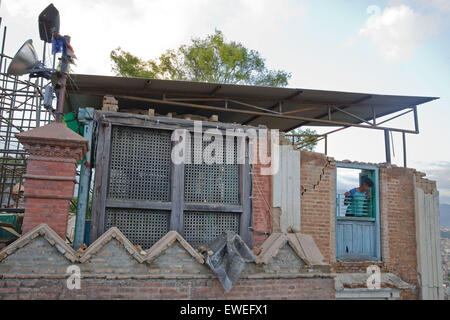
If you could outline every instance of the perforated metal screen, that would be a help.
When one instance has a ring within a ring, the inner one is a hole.
[[[223,159],[221,164],[207,164],[212,158],[211,154],[207,152],[202,153],[206,157],[203,164],[187,164],[185,167],[185,185],[184,194],[186,203],[195,203],[226,204],[237,205],[240,203],[239,196],[239,166],[237,163],[237,140],[234,141],[234,150],[230,150],[233,157],[234,164],[226,164],[227,150],[226,138],[223,137],[223,153],[217,155]],[[199,152],[203,151],[198,148],[194,148],[193,144],[189,155],[187,156],[191,158],[191,163],[193,163]],[[203,149],[211,143],[209,142],[203,142]]]
[[[240,213],[215,213],[193,212],[184,212],[184,237],[190,244],[197,247],[204,244],[209,244],[226,231],[233,231],[239,234],[240,224]]]
[[[114,209],[110,208],[106,210],[106,221],[105,219],[106,229],[116,227],[135,245],[141,245],[143,249],[148,249],[169,232],[170,212],[151,210],[129,209]]]
[[[109,185],[108,198],[119,200],[145,200],[170,202],[170,179],[171,157],[171,131],[166,131],[141,128],[118,126],[114,126],[112,134],[110,178]]]

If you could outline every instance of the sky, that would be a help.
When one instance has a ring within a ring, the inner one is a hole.
[[[293,74],[288,87],[372,93],[440,97],[437,101],[419,106],[420,135],[407,135],[407,148],[408,166],[427,173],[427,177],[438,181],[441,203],[450,203],[450,126],[450,0],[277,0],[95,0],[53,0],[61,14],[61,33],[69,34],[78,59],[75,73],[112,75],[109,53],[119,46],[145,59],[157,58],[164,51],[189,42],[192,37],[203,37],[217,29],[222,30],[227,39],[240,42],[249,48],[259,51],[269,68],[285,70]],[[37,15],[51,2],[43,0],[2,0],[0,10],[0,15],[8,29],[5,54],[13,55],[25,40],[32,38],[38,51],[42,52],[37,25]],[[338,160],[348,159],[376,163],[385,161],[383,131],[350,128],[329,137],[329,155]],[[401,166],[403,162],[401,134],[393,133],[394,163]],[[389,123],[392,127],[412,128],[412,118],[408,116]],[[323,152],[323,144],[319,144],[316,150]],[[315,129],[324,133],[328,128]]]

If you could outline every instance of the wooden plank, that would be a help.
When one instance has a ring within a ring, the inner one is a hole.
[[[98,237],[98,233],[99,217],[101,209],[100,207],[101,205],[100,198],[101,200],[102,183],[102,175],[104,171],[103,159],[104,141],[104,134],[105,128],[100,123],[97,130],[96,148],[95,167],[94,185],[93,196],[93,200],[91,218],[90,243],[93,243]]]
[[[437,284],[436,277],[436,271],[437,259],[440,259],[440,255],[439,257],[436,256],[436,252],[434,246],[434,237],[432,233],[434,230],[433,224],[434,225],[433,213],[431,207],[432,203],[431,202],[432,199],[430,195],[426,194],[425,197],[425,204],[426,204],[425,208],[428,221],[427,230],[429,245],[428,249],[430,253],[431,258],[429,262],[430,264],[430,284],[431,286],[430,291],[430,295],[432,300],[437,300],[436,293],[436,288]]]
[[[21,234],[17,233],[15,229],[11,227],[5,226],[0,226],[0,229],[2,229],[12,234],[18,238],[22,237],[21,236]]]
[[[117,208],[134,209],[157,210],[171,210],[173,205],[169,202],[144,201],[138,200],[106,200],[106,207],[111,208]]]
[[[92,243],[105,232],[105,209],[109,178],[109,169],[111,145],[111,139],[112,125],[107,123],[100,123],[97,147],[96,168],[95,173],[94,196],[92,212],[92,223],[90,239]]]
[[[153,117],[128,113],[116,113],[99,111],[95,111],[97,117],[116,125],[143,127],[172,130],[182,127],[189,130],[189,127],[194,127],[194,120],[190,120],[175,118],[170,118],[161,116],[157,117]],[[208,121],[203,121],[202,124],[203,128],[212,128],[221,130],[232,129],[246,129],[253,128],[255,127],[238,124],[231,124]]]
[[[341,257],[342,256],[344,252],[343,247],[343,227],[339,220],[337,220],[336,223],[336,240],[337,238],[336,245],[336,255],[337,257]]]
[[[357,223],[354,225],[353,232],[354,233],[353,240],[353,246],[355,253],[361,254],[364,253],[362,245],[363,239],[363,230],[364,226],[361,224]]]
[[[250,174],[250,167],[248,155],[246,155],[245,164],[240,165],[240,189],[241,203],[243,210],[240,219],[240,235],[243,240],[249,248],[253,248],[253,235],[250,231],[250,229],[252,218],[252,201],[251,197],[252,187],[252,177]],[[248,145],[248,141],[246,141],[247,147]]]
[[[427,285],[426,264],[426,253],[425,242],[424,238],[426,234],[425,230],[424,219],[424,209],[423,205],[424,197],[424,193],[422,189],[416,188],[416,235],[418,246],[417,253],[418,251],[418,267],[420,278],[421,290],[420,294],[422,299],[428,299],[427,291],[424,286]]]
[[[353,240],[353,224],[345,224],[344,227],[344,243],[343,241],[344,247],[344,253],[347,254],[352,254],[353,252],[353,246],[352,248]]]
[[[185,210],[188,211],[193,211],[208,212],[212,213],[219,212],[226,212],[241,213],[245,210],[243,205],[224,205],[206,204],[202,204],[188,203],[190,204],[185,204]]]
[[[441,257],[441,251],[440,253],[441,248],[440,246],[441,242],[440,235],[440,220],[439,197],[439,192],[434,190],[433,195],[433,206],[434,204],[433,210],[435,218],[434,232],[433,233],[435,236],[435,248],[437,251],[438,257]],[[437,268],[438,282],[438,294],[437,298],[440,300],[444,300],[444,287],[443,278],[441,273],[442,267],[442,261],[443,260],[439,259]]]
[[[427,235],[426,228],[425,207],[424,200],[425,202],[424,191],[421,189],[417,188],[416,191],[417,209],[416,216],[418,228],[417,234],[419,246],[419,271],[421,278],[421,298],[425,300],[429,299],[429,291],[428,289],[429,283],[428,274],[429,276],[428,264],[429,260],[427,246],[426,247],[427,241],[426,242]]]
[[[273,176],[273,202],[272,206],[281,208],[280,226],[282,232],[286,232],[289,227],[299,230],[301,226],[300,199],[300,151],[294,149],[289,145],[284,146],[279,146],[280,158],[279,170]]]
[[[103,161],[105,170],[102,176],[102,187],[101,200],[100,198],[101,204],[101,209],[99,217],[99,231],[101,232],[98,237],[106,231],[105,220],[105,213],[106,201],[108,190],[109,185],[110,163],[111,154],[112,130],[112,125],[108,124],[105,128],[105,135],[103,155]]]

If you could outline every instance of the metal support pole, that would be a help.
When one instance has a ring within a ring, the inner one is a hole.
[[[402,133],[403,141],[403,147],[404,163],[404,167],[407,168],[407,155],[406,138],[406,133],[404,132]]]
[[[64,109],[64,104],[66,91],[67,75],[64,71],[60,76],[58,84],[59,88],[58,99],[56,114],[55,119],[56,117],[56,122],[62,122],[63,115]]]
[[[36,107],[36,127],[40,127],[41,106],[42,104],[43,106],[44,98],[42,97]],[[46,48],[47,46],[45,41],[43,41],[43,56],[42,63],[45,67],[46,61]],[[40,81],[40,90],[42,90],[42,92],[44,87],[43,82],[43,78],[41,78]]]
[[[376,125],[377,125],[377,119],[375,107],[372,107],[373,120],[373,124]]]
[[[385,145],[386,159],[386,163],[392,164],[391,156],[391,152],[390,137],[390,131],[387,129],[386,128],[384,132],[385,138]]]
[[[419,124],[418,115],[417,106],[414,106],[413,109],[414,114],[415,130],[418,134],[419,132]]]
[[[324,136],[325,150],[325,155],[328,155],[328,135],[326,135]]]
[[[79,109],[78,119],[84,126],[84,131],[83,136],[88,140],[89,146],[89,150],[82,162],[81,166],[78,196],[76,218],[74,241],[74,249],[76,250],[84,244],[85,234],[86,216],[89,205],[89,195],[91,180],[91,165],[90,163],[91,159],[92,139],[94,123],[93,118],[94,112],[94,108],[86,108],[82,109]]]

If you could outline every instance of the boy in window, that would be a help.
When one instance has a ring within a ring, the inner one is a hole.
[[[373,181],[369,178],[365,178],[362,182],[361,186],[359,188],[355,188],[346,193],[345,192],[345,197],[344,204],[349,206],[346,211],[346,216],[350,217],[354,217],[369,216],[368,204],[368,200],[370,199],[371,190],[374,185]]]

